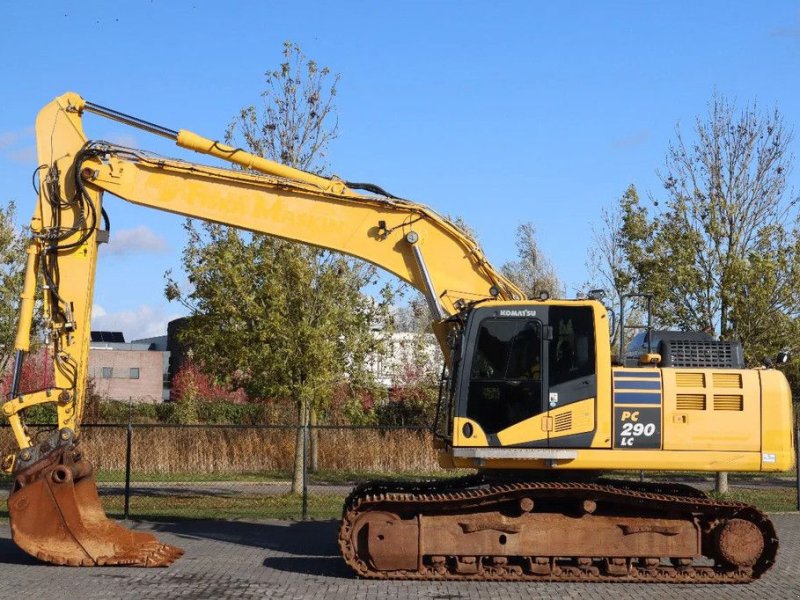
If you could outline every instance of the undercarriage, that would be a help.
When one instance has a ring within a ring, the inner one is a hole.
[[[338,542],[344,559],[358,576],[369,578],[432,580],[505,580],[730,583],[747,583],[761,576],[774,562],[779,541],[769,517],[750,505],[712,499],[691,486],[596,479],[592,481],[534,480],[482,474],[459,479],[417,483],[375,482],[356,487],[345,502]]]

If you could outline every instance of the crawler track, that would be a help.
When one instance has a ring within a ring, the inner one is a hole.
[[[448,580],[747,583],[761,576],[774,562],[779,542],[773,525],[766,515],[746,504],[714,500],[690,486],[622,481],[525,481],[479,475],[459,479],[433,482],[372,482],[355,488],[345,502],[338,540],[344,560],[360,577],[389,579]],[[564,548],[577,550],[565,556]],[[571,536],[571,545],[563,540]],[[667,554],[665,548],[677,549]]]

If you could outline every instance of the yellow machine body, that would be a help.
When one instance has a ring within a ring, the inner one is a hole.
[[[463,415],[453,417],[450,442],[439,446],[440,466],[452,468],[567,470],[661,470],[779,472],[793,468],[795,456],[791,392],[783,373],[773,369],[689,368],[662,368],[648,365],[632,367],[612,366],[606,310],[595,301],[549,301],[541,305],[591,308],[594,317],[596,394],[565,405],[547,406],[539,413],[505,427],[491,436],[485,433],[480,423]],[[537,304],[529,302],[504,302],[503,307],[535,308]]]
[[[608,316],[601,303],[594,300],[525,300],[523,292],[489,263],[477,243],[456,226],[423,205],[397,198],[357,193],[352,184],[299,171],[185,131],[168,130],[92,104],[71,92],[43,107],[36,120],[39,196],[34,212],[16,345],[17,361],[12,394],[3,407],[19,449],[3,465],[18,481],[9,501],[14,539],[32,554],[59,564],[170,564],[181,552],[125,531],[105,519],[88,465],[76,448],[84,404],[97,247],[109,238],[102,224],[104,191],[135,204],[342,252],[373,263],[423,292],[431,311],[434,331],[444,352],[451,378],[440,401],[436,440],[441,466],[498,470],[607,470],[786,471],[794,461],[791,395],[783,374],[771,369],[621,367],[612,365]],[[247,170],[222,169],[157,156],[103,142],[87,142],[81,119],[87,110],[173,139],[180,147],[224,159]],[[32,316],[39,296],[43,304],[45,341],[56,377],[52,388],[20,394],[16,386],[22,359],[30,347]],[[56,405],[59,429],[53,439],[35,445],[22,420],[25,409],[44,402]],[[49,544],[56,537],[77,542]]]

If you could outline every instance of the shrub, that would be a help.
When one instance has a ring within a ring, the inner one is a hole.
[[[191,362],[186,362],[172,379],[171,398],[178,403],[185,401],[212,402],[228,402],[236,404],[244,404],[248,399],[246,394],[242,388],[230,390],[214,382],[212,378],[201,370],[199,366]]]
[[[403,361],[398,367],[394,381],[395,385],[389,390],[387,401],[376,406],[375,411],[376,420],[379,425],[392,426],[431,426],[434,422],[438,392],[438,387],[435,375],[427,369],[424,362],[412,359]]]

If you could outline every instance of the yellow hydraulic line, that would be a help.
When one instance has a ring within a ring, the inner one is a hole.
[[[298,182],[310,185],[325,194],[362,203],[367,197],[353,191],[341,179],[324,177],[272,161],[205,137],[185,129],[174,130],[84,100],[76,94],[70,93],[59,98],[58,103],[67,105],[67,111],[80,115],[84,110],[149,132],[172,140],[180,147],[224,160],[247,169],[284,179],[286,183],[274,182],[276,189],[298,193],[298,197],[307,195],[308,190],[297,190]],[[407,201],[393,199],[390,206],[363,205],[365,210],[372,210],[370,217],[380,224],[382,213],[415,212],[419,217],[409,222],[421,221],[418,230],[428,226],[438,240],[440,233],[460,247],[452,256],[468,260],[477,273],[469,273],[469,282],[476,274],[488,284],[484,290],[484,282],[480,282],[477,288],[466,287],[467,301],[495,296],[500,299],[512,300],[524,298],[524,293],[490,265],[474,241],[426,207]],[[415,230],[415,234],[425,245],[425,262],[432,260],[431,255],[441,251],[440,244],[430,239],[424,240],[427,232]],[[435,290],[427,285],[423,289],[438,296],[447,289],[454,290],[468,283],[463,279],[457,286],[437,286]],[[388,269],[409,281],[421,285],[415,276],[407,277],[410,266],[403,264],[401,269],[393,268]],[[114,186],[106,189],[119,196],[125,178],[115,178]],[[381,265],[372,258],[373,247],[368,253],[348,252]],[[172,210],[176,212],[205,219],[209,216],[191,211]],[[305,240],[293,235],[283,235],[288,239],[293,239],[314,244],[315,240]],[[429,268],[437,273],[444,273],[440,265],[431,264]],[[393,247],[383,249],[378,253],[403,252]],[[125,199],[142,204],[136,197],[122,194]],[[154,208],[167,209],[166,205],[150,202]],[[217,222],[228,223],[228,218],[215,218]],[[337,247],[339,251],[349,252],[346,247]],[[422,247],[417,247],[416,254],[422,255]],[[322,247],[329,247],[320,240],[316,240]],[[447,312],[451,314],[454,307],[446,307]],[[269,229],[258,229],[269,234]],[[447,253],[453,252],[452,248],[446,248]],[[341,221],[342,214],[336,216]]]
[[[15,350],[26,352],[30,349],[30,338],[33,315],[34,311],[36,284],[37,280],[39,252],[39,245],[35,240],[31,240],[27,249],[27,257],[23,288],[20,298],[20,315],[15,343]]]
[[[344,194],[350,191],[342,181],[319,176],[257,156],[240,149],[225,145],[187,130],[182,129],[177,133],[176,144],[181,147],[220,158],[235,164],[271,175],[304,182],[317,186],[324,191],[340,194]]]
[[[172,140],[180,147],[215,157],[251,170],[286,179],[289,186],[293,183],[304,183],[312,185],[324,193],[355,200],[365,200],[364,196],[348,188],[345,182],[337,178],[327,178],[269,160],[205,137],[185,129],[173,130],[112,109],[86,101],[75,93],[69,93],[62,97],[71,110],[79,114],[85,110]],[[417,212],[422,220],[442,230],[456,242],[465,247],[476,267],[489,284],[497,288],[499,298],[509,300],[525,298],[524,293],[489,264],[477,245],[457,228],[425,207],[411,202],[396,199],[395,207]],[[488,288],[476,297],[482,297],[489,294]],[[118,190],[108,189],[114,194]],[[369,256],[360,257],[370,260]]]

